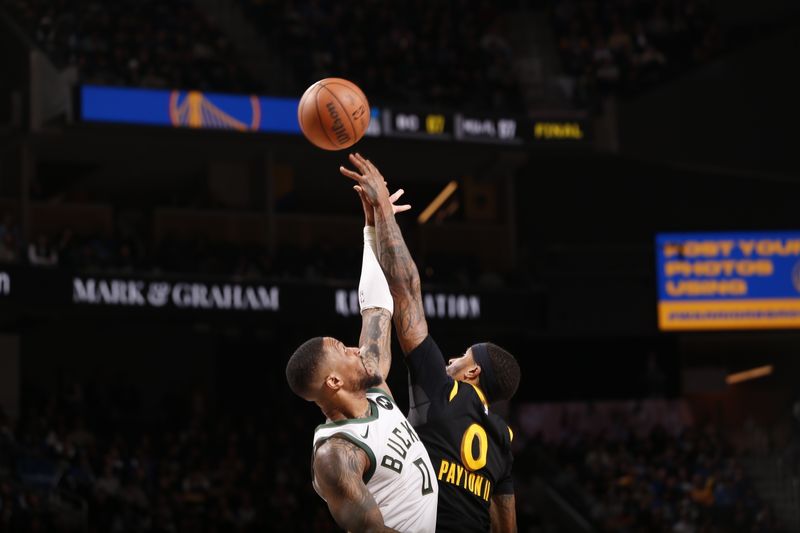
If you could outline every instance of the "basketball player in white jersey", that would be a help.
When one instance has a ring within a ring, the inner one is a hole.
[[[318,405],[328,420],[315,429],[312,462],[312,483],[317,492],[325,500],[338,526],[353,532],[391,532],[426,533],[435,531],[438,499],[438,487],[428,453],[414,430],[393,400],[385,381],[391,365],[390,340],[393,302],[388,285],[375,254],[374,214],[371,205],[365,205],[364,251],[359,291],[362,325],[359,347],[348,347],[333,337],[318,337],[308,340],[296,350],[286,366],[287,379],[292,390],[301,397]],[[395,212],[404,211],[411,206],[394,206]],[[392,196],[392,204],[403,192],[399,191]]]

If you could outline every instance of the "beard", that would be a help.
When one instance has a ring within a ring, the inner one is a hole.
[[[371,374],[367,373],[357,382],[358,390],[365,390],[379,385],[384,381],[380,374]]]

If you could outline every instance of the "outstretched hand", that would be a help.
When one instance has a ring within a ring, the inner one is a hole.
[[[374,209],[372,205],[366,197],[362,187],[359,184],[352,187],[359,195],[364,213],[365,217],[365,226],[375,226],[374,215]],[[406,211],[411,209],[411,205],[407,204],[401,205],[396,205],[396,201],[404,194],[404,189],[398,189],[396,192],[389,196],[389,200],[392,206],[393,212],[395,214]]]
[[[378,207],[382,202],[391,203],[388,189],[384,178],[374,164],[357,153],[349,155],[349,160],[357,170],[357,172],[340,165],[340,172],[345,176],[356,181],[361,188],[362,198],[365,198],[374,207]]]

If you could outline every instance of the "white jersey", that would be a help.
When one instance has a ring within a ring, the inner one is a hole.
[[[322,443],[332,437],[344,438],[363,449],[371,462],[364,478],[366,485],[379,507],[386,526],[405,533],[431,533],[435,531],[438,499],[438,484],[434,477],[434,471],[427,451],[409,422],[387,393],[379,389],[368,389],[367,396],[371,409],[369,417],[331,422],[318,426],[314,435],[314,454]],[[315,490],[319,491],[312,470],[312,479]]]

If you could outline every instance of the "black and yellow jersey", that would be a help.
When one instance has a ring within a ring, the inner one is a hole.
[[[409,369],[410,409],[408,418],[428,450],[439,485],[437,532],[487,532],[490,528],[490,502],[494,494],[512,494],[514,490],[511,475],[513,456],[511,450],[512,433],[501,417],[490,412],[484,395],[480,388],[464,382],[455,381],[446,374],[444,356],[430,336],[406,356]]]

